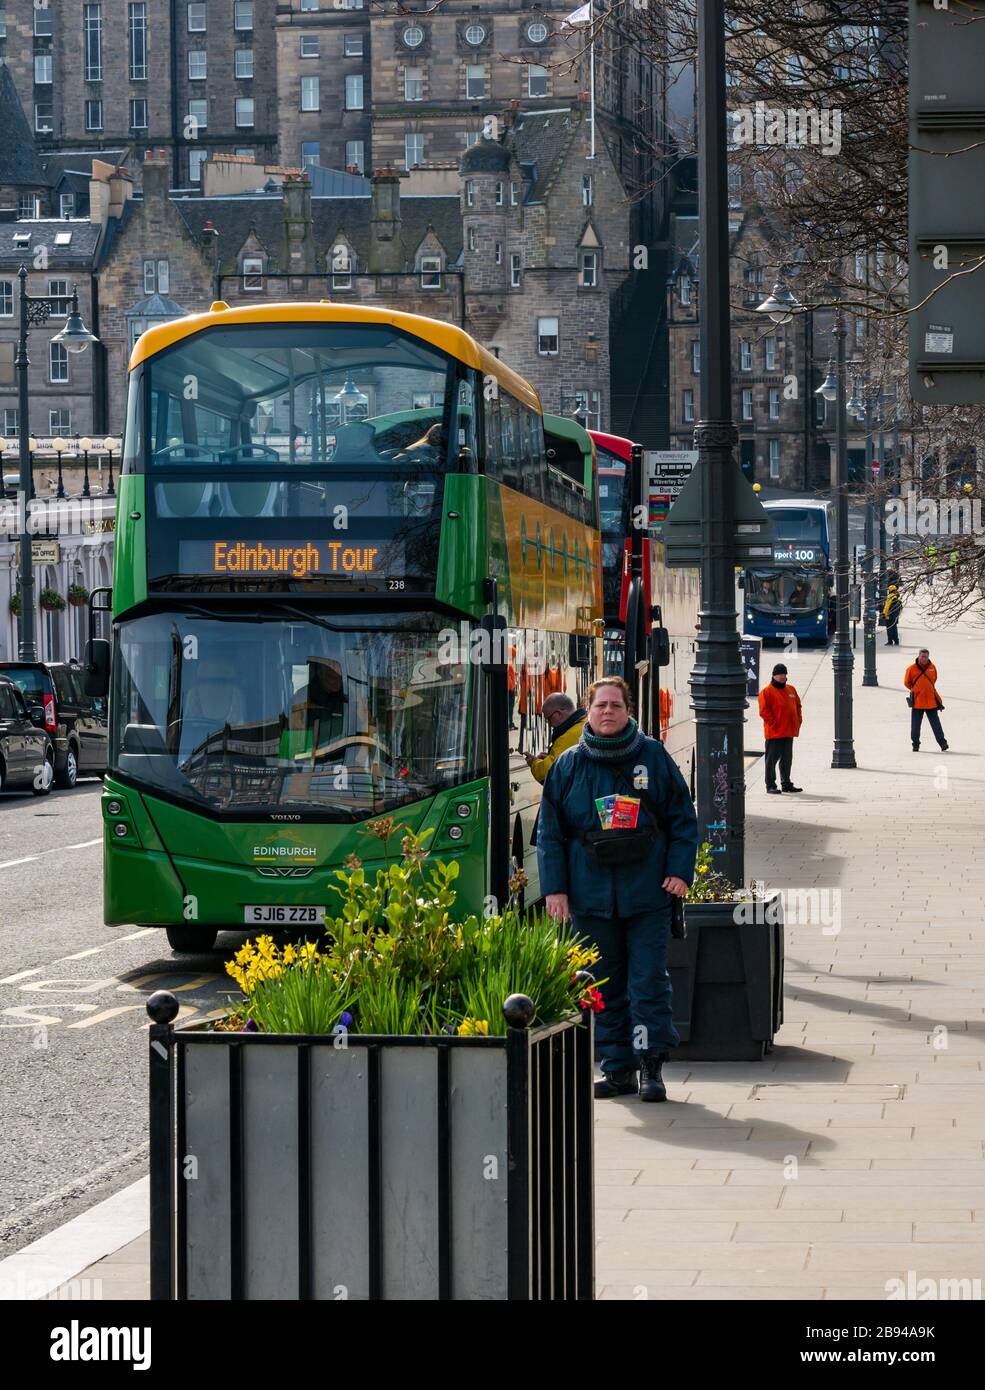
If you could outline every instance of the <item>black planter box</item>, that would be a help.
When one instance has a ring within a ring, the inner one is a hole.
[[[686,938],[671,940],[667,961],[673,988],[673,1016],[682,1043],[670,1054],[674,1060],[761,1060],[770,1049],[783,1017],[783,978],[784,944],[781,900],[776,897],[751,903],[706,903],[685,905]]]
[[[593,1023],[591,1015],[548,1027],[520,1026],[534,1016],[531,1001],[513,995],[505,1037],[293,1036],[170,1027],[178,1007],[173,995],[158,993],[150,999],[151,1298],[168,1300],[591,1300],[594,1296]]]

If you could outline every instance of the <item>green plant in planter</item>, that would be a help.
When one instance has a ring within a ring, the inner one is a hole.
[[[66,606],[66,602],[62,595],[56,590],[50,587],[46,587],[41,590],[39,601],[41,608],[47,611],[60,611],[64,610]]]
[[[68,600],[71,605],[78,607],[84,606],[88,601],[90,595],[88,589],[83,585],[74,583],[69,586],[68,593]]]
[[[22,599],[20,590],[17,590],[11,597],[9,601],[9,606],[10,612],[16,616],[20,615],[22,611]]]
[[[554,1023],[588,1008],[598,1011],[603,1005],[597,988],[577,975],[598,960],[598,952],[577,938],[570,926],[555,924],[544,913],[525,920],[518,912],[515,897],[524,885],[518,874],[510,887],[514,894],[503,913],[480,921],[475,915],[454,921],[456,862],[430,861],[425,846],[429,833],[402,836],[402,857],[369,875],[355,855],[337,873],[338,915],[326,918],[327,942],[277,949],[268,936],[246,944],[226,968],[247,996],[232,1021],[268,1031],[328,1032],[343,1026],[374,1034],[433,1034],[444,1031],[465,1036],[505,1034],[502,1001],[512,993],[524,993],[536,1002],[536,1024]],[[367,827],[386,847],[398,827],[389,819]]]
[[[695,866],[695,877],[685,899],[685,903],[731,902],[740,899],[764,900],[767,895],[765,884],[756,881],[747,888],[736,889],[730,880],[716,868],[711,843],[706,841],[699,846]]]

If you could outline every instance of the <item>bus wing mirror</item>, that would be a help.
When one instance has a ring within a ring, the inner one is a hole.
[[[110,655],[110,642],[103,638],[92,638],[87,641],[85,649],[85,665],[84,688],[85,694],[91,697],[106,697],[109,689]]]
[[[737,576],[736,583],[738,590],[744,590],[745,584],[744,572],[740,571]]]
[[[671,657],[670,638],[668,630],[662,627],[655,627],[652,632],[653,643],[651,660],[658,667],[669,666]]]
[[[594,659],[594,639],[591,635],[577,634],[569,634],[569,665],[573,667],[591,667]]]

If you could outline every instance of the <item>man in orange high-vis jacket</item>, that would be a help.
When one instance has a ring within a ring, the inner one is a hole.
[[[771,682],[758,693],[759,711],[763,720],[766,745],[765,768],[766,790],[771,794],[800,792],[802,789],[794,785],[791,781],[793,741],[799,734],[802,723],[802,705],[796,689],[788,682],[786,665],[778,664],[773,669]],[[780,788],[776,784],[777,765],[780,772]]]
[[[928,649],[921,649],[918,654],[917,661],[908,667],[904,676],[904,685],[910,693],[908,699],[911,709],[911,742],[913,751],[919,751],[922,721],[925,715],[941,750],[946,752],[949,746],[944,735],[939,715],[943,705],[936,688],[937,673]]]

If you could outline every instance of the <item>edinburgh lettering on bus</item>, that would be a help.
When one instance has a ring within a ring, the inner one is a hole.
[[[215,541],[213,545],[212,567],[216,573],[255,574],[289,574],[298,579],[310,574],[373,572],[380,547],[353,547],[340,542],[327,542],[324,555],[318,545],[312,542],[295,546],[272,546],[258,543]]]

